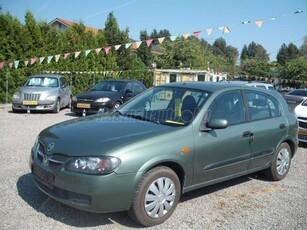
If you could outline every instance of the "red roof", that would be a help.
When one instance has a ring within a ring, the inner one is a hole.
[[[68,27],[70,27],[74,25],[75,24],[77,23],[75,23],[64,19],[58,18],[57,18],[53,20],[48,24],[52,24],[51,25],[56,22],[62,23],[63,24],[67,26]],[[98,32],[100,30],[92,27],[86,26],[85,26],[85,31],[92,31],[94,35],[95,33],[95,36]]]

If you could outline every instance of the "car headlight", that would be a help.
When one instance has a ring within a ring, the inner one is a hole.
[[[104,97],[105,98],[100,98],[94,101],[100,103],[105,103],[111,100],[110,98]]]
[[[13,94],[13,99],[20,99],[20,96],[19,92],[17,92]]]
[[[76,96],[73,96],[72,99],[72,101],[77,101],[78,100]]]
[[[71,158],[65,167],[65,170],[75,172],[89,174],[97,174],[95,175],[107,174],[112,173],[121,163],[121,162],[118,158],[114,157],[74,157],[76,158]]]
[[[57,96],[55,95],[49,95],[48,97],[47,95],[45,99],[48,100],[56,100],[57,98]]]

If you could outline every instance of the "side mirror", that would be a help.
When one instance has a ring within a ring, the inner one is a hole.
[[[207,123],[203,123],[200,128],[200,131],[209,131],[215,129],[224,129],[228,127],[228,121],[225,119],[210,119]]]

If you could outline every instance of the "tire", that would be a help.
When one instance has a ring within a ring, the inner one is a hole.
[[[53,110],[53,113],[59,113],[60,111],[60,99],[57,99],[55,106]]]
[[[273,181],[277,181],[281,180],[286,177],[289,171],[291,163],[292,153],[290,146],[286,143],[282,143],[277,150],[272,160],[270,168],[269,168],[265,170],[265,174],[267,178]]]
[[[121,105],[121,103],[120,102],[116,102],[113,106],[113,110],[114,110],[118,109]]]
[[[135,192],[131,207],[129,211],[130,216],[138,223],[144,226],[152,226],[160,224],[167,220],[171,216],[175,209],[180,199],[181,187],[178,177],[174,171],[167,167],[162,166],[152,169],[146,173],[140,182]]]

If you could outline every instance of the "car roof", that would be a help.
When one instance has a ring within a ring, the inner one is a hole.
[[[190,81],[192,82],[176,82],[164,84],[159,86],[178,87],[194,89],[200,90],[204,90],[212,92],[218,91],[227,88],[243,88],[248,89],[252,88],[239,83],[229,82],[194,82]],[[258,89],[256,90],[260,90],[262,89]]]

